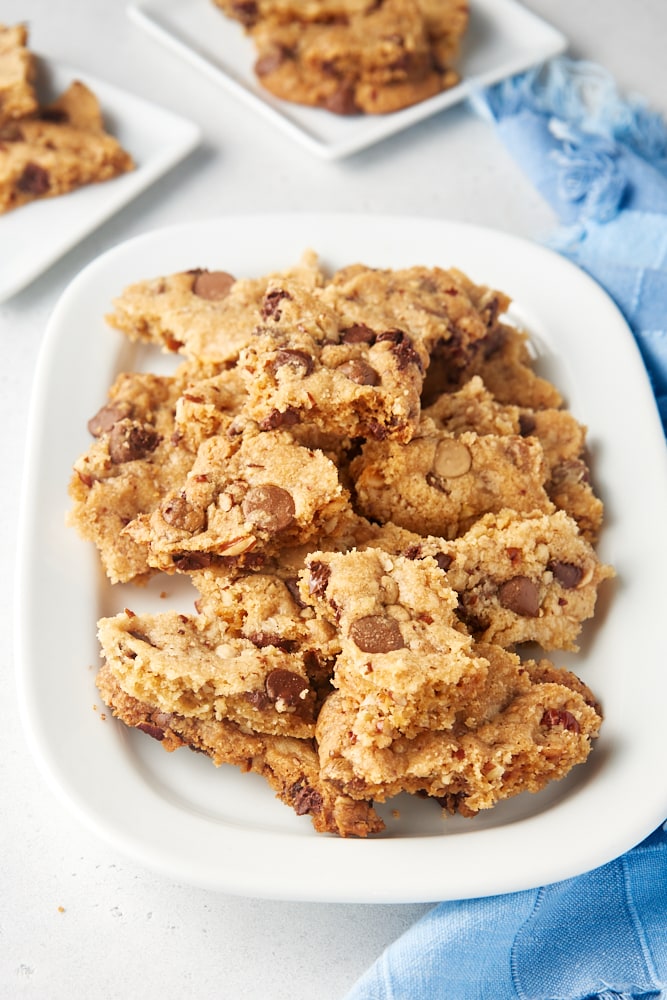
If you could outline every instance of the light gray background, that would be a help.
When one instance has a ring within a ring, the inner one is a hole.
[[[0,414],[3,488],[0,509],[0,542],[4,565],[0,580],[0,703],[2,710],[0,765],[0,1000],[24,997],[39,1000],[124,1000],[145,995],[170,1000],[188,997],[263,1000],[337,1000],[382,950],[430,907],[423,905],[323,905],[268,902],[211,893],[168,881],[127,862],[79,825],[45,785],[30,756],[16,715],[12,609],[15,540],[26,421],[34,367],[48,315],[65,286],[91,259],[117,243],[155,227],[219,214],[258,211],[322,210],[412,214],[475,222],[539,240],[553,226],[552,216],[489,129],[464,106],[450,110],[341,163],[325,163],[310,156],[144,34],[127,19],[122,0],[2,0],[0,19],[7,24],[27,20],[34,49],[157,102],[200,123],[205,139],[197,152],[66,256],[26,290],[0,306]],[[624,87],[644,94],[662,113],[667,113],[665,59],[667,4],[662,0],[528,0],[527,5],[563,31],[570,40],[570,54],[604,64]]]

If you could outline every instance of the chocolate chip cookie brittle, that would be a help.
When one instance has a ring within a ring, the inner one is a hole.
[[[109,180],[135,168],[132,157],[105,129],[99,105],[95,96],[83,82],[75,81],[59,99],[28,117],[12,120],[0,128],[0,213],[38,199],[62,195],[88,184]]]
[[[558,670],[550,664],[521,663],[516,655],[496,647],[480,645],[478,654],[487,658],[489,685],[486,705],[478,698],[477,713],[466,716],[464,707],[453,725],[442,730],[427,728],[410,739],[398,735],[389,745],[379,746],[358,740],[356,733],[359,701],[340,690],[325,703],[317,721],[317,736],[323,775],[329,783],[354,797],[382,801],[401,792],[420,793],[436,799],[446,810],[471,816],[523,791],[538,792],[550,782],[560,779],[588,758],[602,720],[591,692],[566,670]]]
[[[614,574],[594,552],[604,507],[590,484],[585,428],[568,412],[557,389],[535,372],[525,335],[505,322],[508,297],[455,271],[420,266],[395,270],[352,264],[327,277],[311,251],[294,268],[251,280],[200,268],[129,286],[116,302],[109,322],[130,337],[188,357],[171,376],[123,374],[89,427],[96,440],[74,466],[72,523],[96,544],[111,581],[144,580],[150,573],[187,573],[197,593],[194,613],[119,614],[98,623],[104,664],[98,675],[99,690],[118,718],[156,738],[168,751],[184,745],[263,776],[281,799],[321,831],[365,837],[384,828],[371,803],[404,792],[427,797],[468,817],[522,791],[537,791],[586,760],[599,729],[602,712],[583,681],[547,660],[520,659],[526,643],[576,652],[583,625],[594,614],[600,586]]]
[[[360,437],[408,439],[413,435],[420,408],[420,394],[428,356],[424,348],[414,344],[409,335],[393,326],[373,329],[366,324],[342,323],[336,309],[326,303],[323,296],[285,282],[271,284],[267,290],[263,308],[263,321],[241,354],[239,364],[248,392],[247,414],[257,421],[261,430],[309,423],[350,438]]]
[[[203,720],[228,718],[247,730],[309,738],[314,734],[316,696],[310,685],[302,654],[256,638],[240,638],[227,629],[221,619],[208,620],[201,616],[169,612],[153,615],[138,615],[126,610],[118,616],[101,620],[98,625],[101,648],[106,664],[126,693],[163,711]]]
[[[223,372],[214,377],[204,378],[208,371],[197,364],[183,363],[171,377],[137,373],[121,373],[110,390],[108,401],[89,421],[88,428],[94,439],[89,449],[77,459],[69,488],[72,505],[68,521],[96,545],[107,576],[114,583],[142,579],[154,572],[147,559],[148,547],[126,530],[136,518],[151,513],[167,493],[181,483],[194,462],[199,444],[213,431],[218,434],[224,425],[229,425],[238,403],[240,387],[233,372]]]
[[[460,42],[469,22],[466,0],[384,0],[380,3],[358,0],[215,0],[216,5],[227,15],[241,22],[256,46],[255,74],[270,93],[287,101],[319,107],[338,114],[387,113],[419,102],[455,84],[460,78],[455,68]]]
[[[453,435],[439,429],[429,417],[422,417],[417,432],[407,444],[391,441],[367,441],[350,467],[358,509],[366,516],[384,523],[391,521],[413,531],[453,538],[463,533],[482,515],[509,507],[526,513],[534,510],[549,511],[554,508],[545,490],[546,470],[543,451],[538,441],[518,435],[477,434],[474,430]]]
[[[21,24],[10,26],[0,24],[0,128],[10,121],[25,117],[36,111],[38,102],[34,86],[35,70],[35,60],[28,48],[28,32],[26,26]]]
[[[194,268],[192,270],[140,281],[129,286],[115,299],[112,310],[107,317],[109,324],[133,339],[157,344],[167,352],[177,352],[202,362],[223,364],[236,361],[239,353],[262,318],[261,312],[268,284],[278,276],[273,275],[257,278],[237,278],[225,271]],[[305,253],[299,263],[282,273],[279,277],[313,288],[323,283],[323,277],[315,254],[311,251]]]
[[[343,554],[316,552],[309,557],[301,585],[303,599],[313,604],[318,614],[337,627],[341,649],[334,671],[333,684],[343,692],[353,693],[360,703],[354,726],[354,738],[367,745],[388,746],[398,734],[412,739],[421,729],[451,726],[458,710],[485,683],[487,664],[473,654],[471,638],[459,627],[455,616],[456,596],[446,584],[444,575],[433,559],[416,562],[375,549]]]
[[[170,492],[153,513],[136,519],[126,530],[137,541],[148,545],[147,561],[152,567],[168,572],[189,571],[213,564],[260,567],[266,557],[282,548],[301,543],[333,528],[337,517],[347,508],[348,496],[340,484],[336,466],[320,452],[300,446],[284,430],[238,436],[218,435],[204,441],[183,486]]]

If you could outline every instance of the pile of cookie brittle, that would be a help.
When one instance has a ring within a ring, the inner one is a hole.
[[[28,29],[23,25],[7,26],[0,24],[0,214],[35,200],[65,194],[90,183],[106,181],[134,169],[133,159],[114,137],[106,132],[98,99],[84,83],[76,79],[56,100],[42,105],[36,89],[37,63],[35,55],[28,48]]]
[[[103,664],[96,679],[102,697],[117,718],[159,740],[168,751],[184,745],[263,776],[282,800],[322,832],[364,836],[384,829],[373,804],[405,792],[431,799],[446,810],[470,816],[522,791],[537,791],[587,758],[602,721],[595,697],[580,679],[546,659],[521,659],[517,649],[575,650],[582,623],[593,615],[600,583],[614,574],[594,552],[604,511],[591,486],[585,459],[585,430],[567,410],[556,388],[534,371],[525,335],[506,322],[507,296],[475,284],[459,271],[420,266],[395,271],[354,264],[327,276],[312,250],[288,271],[250,279],[199,269],[138,282],[122,291],[107,320],[122,333],[183,356],[172,374],[122,373],[89,426],[94,442],[73,466],[70,521],[97,548],[109,581],[142,583],[155,573],[189,575],[198,595],[191,611],[136,614],[129,609],[98,622]]]
[[[391,113],[434,96],[460,82],[456,64],[469,19],[468,0],[212,0],[226,16],[240,23],[253,43],[256,54],[254,71],[261,85],[274,96],[287,101],[318,107],[339,115]]]

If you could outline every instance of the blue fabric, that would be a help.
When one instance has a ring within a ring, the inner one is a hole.
[[[440,903],[389,947],[348,994],[347,1000],[570,1000],[667,998],[667,834],[662,827],[629,853],[585,875],[533,890],[486,898]]]
[[[640,98],[621,96],[611,76],[600,66],[560,57],[537,69],[504,82],[476,96],[473,104],[490,120],[504,144],[557,215],[561,224],[548,243],[564,254],[594,277],[618,304],[633,331],[651,379],[664,427],[667,422],[667,123]]]
[[[607,865],[579,877],[529,891],[486,898],[440,903],[386,950],[347,995],[346,1000],[632,1000],[667,997],[667,823],[637,847]],[[474,103],[556,213],[560,225],[547,242],[584,269],[605,288],[627,318],[649,372],[664,427],[667,423],[667,125],[639,98],[621,96],[612,79],[601,67],[563,57],[475,96]]]

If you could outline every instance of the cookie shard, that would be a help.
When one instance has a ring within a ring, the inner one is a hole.
[[[315,830],[320,833],[329,833],[344,837],[352,836],[363,837],[380,832],[385,825],[370,803],[349,796],[325,780],[321,775],[318,755],[311,740],[278,735],[260,734],[242,730],[235,722],[214,719],[204,720],[164,712],[154,705],[140,701],[124,691],[111,669],[105,663],[98,672],[96,682],[103,700],[116,717],[128,726],[139,730],[159,741],[170,752],[184,746],[206,754],[216,766],[231,764],[246,772],[253,772],[262,776],[280,799],[300,816],[309,816]]]
[[[449,544],[446,577],[459,596],[458,613],[472,634],[482,641],[493,642],[508,648],[527,642],[536,642],[545,650],[578,650],[578,640],[584,623],[593,617],[601,585],[615,576],[612,566],[602,563],[590,542],[580,533],[577,523],[563,511],[522,513],[507,509],[482,517],[464,534]],[[421,550],[428,552],[428,542]]]
[[[326,302],[324,296],[286,282],[269,285],[263,305],[263,322],[241,355],[239,364],[248,392],[247,414],[263,429],[310,424],[348,438],[366,437],[410,440],[418,419],[423,375],[428,359],[427,352],[404,331],[392,325],[388,330],[381,323],[376,329],[347,322],[337,310]]]
[[[413,439],[406,445],[391,441],[366,441],[350,467],[358,509],[365,516],[383,523],[391,522],[418,533],[454,538],[464,533],[483,515],[509,507],[522,512],[554,510],[545,488],[547,474],[542,447],[537,440],[516,435],[479,434],[474,431],[464,431],[454,435],[438,428],[430,418],[423,416]]]
[[[34,116],[13,121],[3,128],[1,139],[3,155],[0,164],[0,212],[5,212],[32,201],[66,194],[86,185],[110,180],[135,169],[134,160],[115,137],[105,131],[97,98],[82,81],[74,81],[63,95],[51,104],[39,110]]]
[[[28,48],[28,30],[24,24],[8,25],[0,24],[0,129],[9,122],[31,115],[37,110],[38,101],[34,86],[36,65],[34,56]]]
[[[485,683],[488,664],[474,653],[470,636],[456,625],[456,594],[446,585],[444,575],[433,559],[417,563],[406,558],[392,557],[376,548],[346,553],[312,553],[301,579],[302,600],[313,605],[318,615],[336,626],[341,647],[334,669],[332,685],[359,701],[359,710],[354,721],[354,737],[363,745],[388,746],[399,734],[411,739],[424,728],[445,728],[453,724],[457,712]]]
[[[525,791],[536,792],[563,777],[588,758],[601,724],[600,710],[585,685],[566,670],[521,662],[508,651],[488,648],[483,648],[495,668],[489,671],[489,697],[485,712],[483,696],[468,718],[463,711],[454,727],[444,730],[425,730],[410,740],[400,736],[387,747],[368,746],[354,739],[354,725],[359,703],[340,692],[333,693],[320,712],[316,732],[324,776],[350,794],[382,801],[403,791],[436,798],[446,810],[469,816]],[[495,675],[500,668],[502,681]]]
[[[425,350],[431,364],[434,357],[445,356],[451,364],[461,365],[475,356],[477,349],[496,329],[500,318],[509,306],[509,298],[498,290],[476,284],[456,269],[419,266],[399,269],[377,268],[359,263],[340,268],[325,286],[321,297],[340,315],[344,325],[365,324],[378,332],[395,328],[404,330],[421,349]]]
[[[261,309],[269,282],[278,276],[271,274],[257,278],[241,278],[222,270],[213,270],[194,266],[191,270],[155,277],[128,285],[114,301],[106,322],[133,340],[154,343],[166,352],[179,353],[203,363],[233,364],[261,320]],[[280,274],[281,278],[312,287],[321,285],[324,279],[316,254],[306,250],[300,261]]]
[[[225,371],[209,378],[209,370],[196,363],[183,363],[171,377],[132,372],[121,373],[114,382],[104,403],[87,424],[93,439],[90,446],[75,462],[69,488],[72,504],[67,519],[82,536],[96,545],[107,576],[113,583],[146,580],[154,571],[148,561],[148,547],[125,529],[136,519],[153,511],[168,492],[183,481],[194,462],[199,444],[212,433],[218,434],[232,423],[238,403],[240,389],[233,372]]]
[[[168,612],[152,615],[136,615],[126,610],[117,616],[99,620],[98,634],[103,655],[126,692],[165,711],[202,719],[227,718],[255,731],[309,738],[313,733],[317,697],[311,687],[302,652],[292,650],[269,634],[253,634],[249,637],[238,636],[228,630],[220,620],[209,622],[201,616]]]
[[[419,102],[455,84],[460,79],[455,67],[459,45],[468,23],[467,3],[449,0],[387,0],[381,5],[355,0],[320,0],[287,4],[270,0],[246,2],[215,0],[224,13],[241,22],[256,46],[255,72],[261,84],[275,96],[291,102],[323,108],[335,114],[385,114]]]
[[[427,406],[435,400],[444,392],[450,392],[462,386],[476,375],[480,376],[485,386],[498,402],[537,409],[556,408],[563,406],[563,399],[557,388],[547,379],[537,374],[527,334],[500,317],[498,321],[465,357],[453,356],[447,352],[437,354],[432,357],[423,391],[423,402]]]
[[[166,572],[188,572],[211,564],[260,567],[266,557],[292,545],[298,545],[335,526],[336,519],[347,509],[348,495],[340,483],[335,465],[322,452],[299,446],[287,432],[278,430],[240,436],[218,435],[203,441],[183,487],[170,492],[152,514],[137,519],[125,529],[134,539],[148,545],[148,561],[151,566]]]

